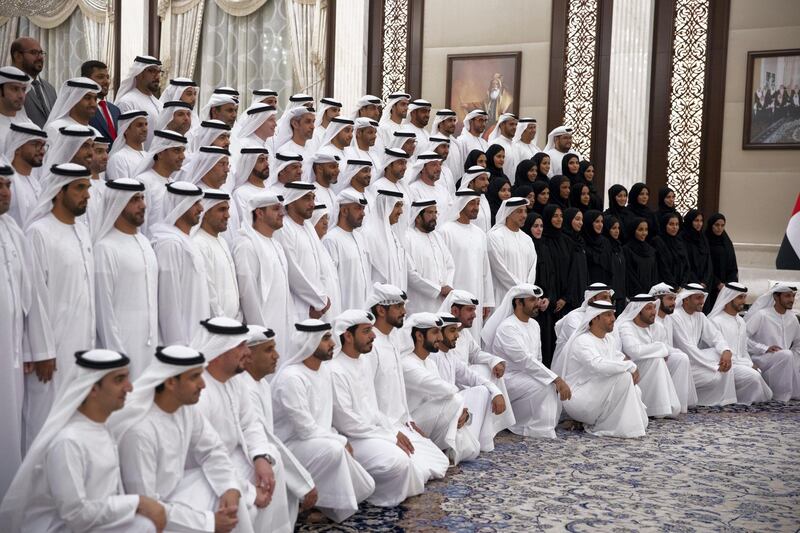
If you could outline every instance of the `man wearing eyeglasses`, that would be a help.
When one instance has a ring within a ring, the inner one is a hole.
[[[57,98],[56,90],[51,84],[39,76],[43,68],[46,53],[42,50],[39,42],[30,37],[20,37],[11,44],[11,52],[12,64],[31,77],[31,88],[26,96],[24,105],[26,114],[31,121],[40,127],[43,127]]]

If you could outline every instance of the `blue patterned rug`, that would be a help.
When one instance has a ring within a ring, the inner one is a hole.
[[[447,532],[554,531],[586,532],[590,531],[751,532],[800,532],[800,401],[787,404],[771,403],[748,407],[700,408],[677,420],[652,420],[645,438],[628,440],[594,437],[578,431],[558,431],[558,440],[526,439],[504,432],[497,437],[496,451],[482,454],[478,460],[450,469],[446,479],[430,482],[425,493],[389,510],[366,505],[345,523],[333,525],[317,513],[300,519],[297,531]]]

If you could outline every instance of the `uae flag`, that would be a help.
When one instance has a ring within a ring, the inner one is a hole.
[[[776,268],[786,270],[800,270],[800,193],[794,206],[793,212],[787,226],[786,232],[779,250],[776,260]]]

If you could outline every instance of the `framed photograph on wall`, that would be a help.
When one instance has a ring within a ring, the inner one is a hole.
[[[748,52],[743,137],[742,149],[800,149],[800,49],[762,51]]]
[[[517,114],[519,110],[520,86],[521,52],[510,52],[448,55],[447,60],[446,106],[456,112],[458,121],[456,135],[460,134],[463,117],[471,111],[478,108],[486,110],[490,115],[484,135],[485,139],[493,128],[501,114],[508,112]]]

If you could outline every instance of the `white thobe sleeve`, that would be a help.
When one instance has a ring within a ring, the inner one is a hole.
[[[415,395],[420,395],[434,400],[436,399],[447,398],[452,396],[459,392],[458,387],[443,380],[409,359],[415,355],[408,355],[403,358],[402,362],[405,384],[408,396]]]
[[[270,455],[270,453],[273,449],[270,444],[263,427],[250,401],[245,386],[238,386],[238,391],[240,395],[239,402],[239,421],[245,441],[249,460],[252,461],[253,457],[264,454]]]
[[[636,364],[629,360],[624,360],[624,355],[618,352],[614,352],[620,357],[617,360],[605,358],[600,354],[594,345],[586,346],[579,340],[573,343],[572,353],[565,355],[568,357],[574,357],[577,362],[582,366],[591,370],[593,374],[601,376],[612,376],[626,372],[632,373],[637,370]]]
[[[166,345],[186,343],[192,337],[191,332],[185,330],[185,325],[183,315],[186,310],[181,308],[180,302],[184,301],[181,279],[184,275],[183,260],[184,251],[181,244],[170,239],[156,243],[157,260],[159,273],[158,280],[158,313],[161,341]]]
[[[521,331],[508,325],[501,325],[496,332],[494,344],[498,352],[502,353],[506,359],[512,362],[518,367],[524,368],[527,374],[543,384],[551,384],[558,376],[540,362],[534,354],[530,354],[528,349],[523,342],[523,336]]]
[[[667,357],[669,354],[667,346],[661,342],[648,342],[637,332],[635,328],[642,329],[632,322],[621,325],[619,333],[622,345],[622,350],[631,360],[636,361],[640,360]]]
[[[27,347],[25,360],[36,362],[55,358],[55,344],[49,319],[50,303],[47,296],[47,288],[49,273],[47,269],[47,254],[46,245],[39,231],[31,231],[30,236],[30,244],[29,257],[26,257],[26,264],[31,265],[31,271],[27,274],[31,274],[32,296],[31,309],[25,319],[24,325]]]
[[[396,442],[396,435],[379,425],[375,424],[364,418],[358,409],[358,400],[353,395],[346,377],[338,372],[332,372],[333,404],[333,426],[342,434],[353,439],[360,439],[379,438],[393,443]],[[347,357],[342,354],[338,357]]]
[[[709,319],[704,314],[701,321],[701,340],[707,345],[716,349],[720,354],[724,351],[728,350],[733,351],[731,346],[721,333],[718,327]]]
[[[684,324],[680,324],[675,322],[672,329],[675,347],[686,353],[691,359],[693,365],[698,365],[714,371],[718,371],[718,364],[709,362],[708,358],[704,356],[703,352],[698,345],[689,338]]]
[[[488,253],[484,253],[482,259],[484,264],[483,269],[484,274],[483,279],[483,298],[479,305],[485,308],[492,308],[499,304],[499,302],[495,302],[494,293],[494,284],[492,274],[491,264]]]
[[[471,364],[486,364],[491,370],[499,363],[503,362],[503,359],[497,356],[481,350],[479,345],[472,336],[470,332],[462,333],[470,336],[468,348],[468,359]],[[486,276],[490,278],[492,276]]]
[[[285,385],[273,392],[273,400],[276,411],[280,410],[285,413],[286,417],[291,423],[293,436],[299,440],[306,440],[316,438],[326,438],[336,440],[345,446],[347,438],[333,432],[328,428],[321,428],[311,414],[311,408],[307,400],[307,395],[298,377],[294,376],[287,376]]]
[[[192,409],[193,425],[189,449],[195,463],[201,466],[207,480],[216,494],[220,496],[230,489],[241,490],[233,474],[235,470],[220,438],[216,431],[199,409]]]
[[[77,443],[65,439],[54,443],[47,453],[45,463],[45,471],[50,489],[60,517],[65,521],[71,531],[91,531],[101,526],[111,531],[132,520],[139,504],[139,495],[114,494],[98,500],[88,499],[84,482],[84,472],[89,467],[84,462],[84,457]]]
[[[749,355],[760,355],[766,353],[770,349],[768,345],[758,342],[753,338],[757,332],[761,329],[763,321],[763,313],[758,312],[746,323],[747,341],[747,347]],[[785,347],[781,346],[781,348],[789,348]]]
[[[522,283],[526,280],[519,280],[514,276],[505,263],[503,256],[504,242],[504,238],[501,231],[490,231],[487,236],[488,252],[492,276],[504,286],[511,287]]]
[[[321,241],[324,247],[327,251],[336,269],[338,270],[340,264],[339,251],[338,241],[336,239],[325,236]]]
[[[234,248],[234,259],[236,267],[236,275],[239,288],[240,304],[245,321],[250,324],[266,324],[267,320],[262,311],[261,299],[262,297],[260,285],[258,279],[260,272],[259,258],[252,245],[239,245]],[[260,260],[267,260],[265,257]]]
[[[218,293],[219,288],[215,282],[214,276],[215,272],[215,255],[213,250],[207,241],[203,237],[193,239],[194,244],[201,255],[205,264],[206,282],[208,289],[209,300],[211,316],[224,316],[224,311],[221,303],[221,299]]]
[[[99,344],[104,348],[124,353],[125,347],[120,335],[119,323],[115,313],[113,302],[118,274],[118,258],[105,246],[95,246],[95,292],[97,315],[97,332]]]
[[[453,363],[455,367],[455,380],[456,384],[464,388],[482,386],[486,387],[489,391],[492,398],[502,394],[498,387],[488,380],[480,376],[474,372],[462,361],[454,358]]]
[[[311,282],[296,261],[297,252],[293,240],[289,238],[280,238],[280,242],[283,247],[287,261],[288,271],[288,279],[292,294],[296,296],[310,306],[317,310],[324,308],[327,302],[328,296],[323,292],[319,290],[315,284]],[[320,286],[324,287],[324,283],[320,279]]]
[[[441,291],[441,286],[435,282],[423,277],[416,268],[416,264],[410,254],[409,255],[405,249],[402,249],[406,259],[408,281],[408,285],[423,294],[432,298],[437,297]]]

